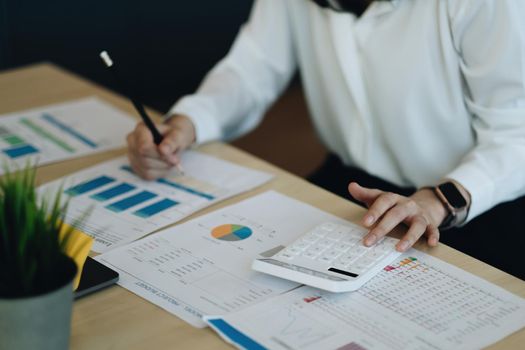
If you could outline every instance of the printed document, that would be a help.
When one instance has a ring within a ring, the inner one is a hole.
[[[94,238],[93,251],[102,252],[128,243],[180,220],[199,210],[225,199],[254,188],[265,183],[271,179],[273,175],[244,167],[195,151],[186,151],[182,156],[181,162],[184,167],[184,175],[179,174],[175,168],[168,176],[154,181],[145,181],[138,177],[131,168],[126,157],[122,157],[102,163],[53,182],[41,187],[41,193],[50,195],[61,188],[70,201],[66,219],[66,223],[73,224],[87,212],[91,210],[91,214],[78,228]]]
[[[59,104],[47,106],[40,108],[17,112],[0,116],[0,162],[5,163],[11,167],[15,166],[24,167],[27,163],[43,165],[117,148],[124,147],[126,134],[133,130],[135,122],[131,117],[97,98],[92,97]],[[0,166],[0,174],[4,172],[4,168]]]
[[[98,256],[97,260],[120,273],[119,285],[176,315],[196,327],[204,327],[203,315],[228,313],[262,301],[270,297],[295,288],[298,284],[253,271],[251,265],[254,258],[271,256],[305,232],[324,221],[347,222],[318,209],[275,192],[270,191],[162,231],[128,245]]]
[[[485,347],[525,327],[525,300],[503,289],[438,259],[412,249],[390,265],[356,292],[335,294],[307,287],[302,287],[240,311],[220,317],[207,317],[207,322],[227,341],[242,349],[289,349],[392,350],[403,349],[422,350],[477,349]]]

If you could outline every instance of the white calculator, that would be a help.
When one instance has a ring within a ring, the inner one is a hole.
[[[269,258],[261,258],[254,260],[252,266],[254,270],[332,292],[344,292],[356,290],[377,274],[402,253],[394,249],[399,240],[387,236],[371,247],[363,246],[363,239],[366,234],[367,230],[356,225],[344,225],[328,222],[317,226],[299,238],[290,245]]]

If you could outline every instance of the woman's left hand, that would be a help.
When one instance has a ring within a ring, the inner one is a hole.
[[[407,232],[396,246],[397,250],[402,252],[408,249],[423,235],[427,235],[427,241],[430,246],[437,246],[440,234],[438,228],[441,223],[447,215],[447,211],[443,205],[431,189],[421,189],[409,197],[402,196],[394,193],[386,192],[376,189],[365,188],[354,182],[351,182],[348,188],[351,195],[357,200],[366,204],[368,209],[362,220],[364,226],[371,229],[364,239],[365,246],[371,246],[394,229],[399,223],[404,223],[409,227]]]

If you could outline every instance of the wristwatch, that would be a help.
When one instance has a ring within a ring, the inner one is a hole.
[[[433,188],[434,193],[443,204],[447,210],[448,214],[439,227],[440,230],[446,230],[464,223],[467,217],[469,208],[467,200],[453,182],[445,182]]]

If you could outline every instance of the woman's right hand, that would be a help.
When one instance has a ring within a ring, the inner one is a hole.
[[[159,131],[164,136],[163,140],[159,145],[155,145],[152,134],[143,122],[139,122],[134,131],[127,135],[128,153],[128,157],[131,165],[135,173],[147,180],[154,180],[164,176],[174,167],[180,164],[180,160],[181,152],[190,146],[195,142],[195,129],[193,123],[188,117],[181,115],[176,115],[167,120],[165,123],[156,125]]]

